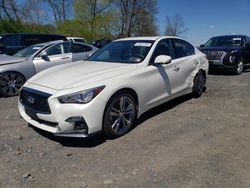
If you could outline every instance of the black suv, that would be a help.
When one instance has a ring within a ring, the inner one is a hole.
[[[67,40],[65,36],[54,34],[39,34],[33,33],[35,34],[29,33],[17,33],[13,34],[9,34],[1,35],[0,40],[0,53],[5,54],[12,55],[24,48],[28,46],[40,43],[58,40]]]
[[[201,51],[206,54],[209,61],[209,69],[212,70],[216,70],[221,69],[226,71],[227,70],[232,72],[235,74],[239,75],[242,73],[244,69],[248,68],[249,65],[250,67],[250,39],[248,36],[242,35],[227,35],[225,36],[220,36],[214,37],[207,41],[205,45],[201,45],[200,48]]]

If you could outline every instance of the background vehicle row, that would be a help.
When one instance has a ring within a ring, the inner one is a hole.
[[[46,34],[26,33],[16,33],[14,34],[5,34],[1,36],[0,41],[0,53],[5,54],[12,55],[16,53],[24,48],[35,44],[47,42],[51,41],[62,40],[66,41],[67,40],[65,36],[56,34]]]
[[[51,67],[67,63],[69,63],[85,59],[98,49],[93,46],[81,43],[76,43],[68,41],[55,41],[53,42],[38,44],[28,47],[20,51],[12,56],[4,54],[0,55],[0,94],[4,96],[13,96],[18,94],[19,90],[25,82],[27,80],[34,75],[39,72]]]

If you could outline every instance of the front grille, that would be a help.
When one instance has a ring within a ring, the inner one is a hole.
[[[48,98],[52,95],[38,91],[31,89],[27,88],[23,88],[20,92],[20,101],[24,106],[29,108],[29,110],[34,111],[38,113],[42,113],[49,114],[51,113],[50,108],[48,102]]]
[[[208,60],[221,60],[226,54],[226,52],[222,51],[203,51],[204,54],[206,54]]]

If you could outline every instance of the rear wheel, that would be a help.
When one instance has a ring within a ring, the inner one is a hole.
[[[200,71],[195,77],[193,85],[193,96],[196,98],[200,97],[202,94],[205,88],[206,78],[204,74],[202,74],[204,73]]]
[[[131,128],[134,124],[136,117],[136,106],[134,98],[131,94],[127,93],[120,93],[111,98],[108,103],[104,114],[103,131],[105,136],[112,139],[112,138],[116,138],[121,136],[127,133]]]
[[[18,95],[19,93],[19,89],[24,85],[25,81],[25,80],[24,76],[18,73],[14,72],[8,72],[0,74],[0,94],[5,97],[9,97]]]

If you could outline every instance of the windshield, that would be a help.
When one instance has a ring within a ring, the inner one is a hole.
[[[99,50],[94,54],[86,60],[93,61],[116,62],[119,63],[139,63],[143,61],[147,55],[154,41],[150,40],[127,40],[125,41],[116,41],[109,44]]]
[[[243,38],[239,37],[215,37],[217,38],[213,38],[208,41],[205,45],[205,47],[239,47],[244,45],[244,43]]]
[[[13,56],[20,57],[28,57],[32,55],[43,47],[43,45],[32,45],[34,46],[30,46],[26,48],[25,48],[22,50],[13,55]]]

